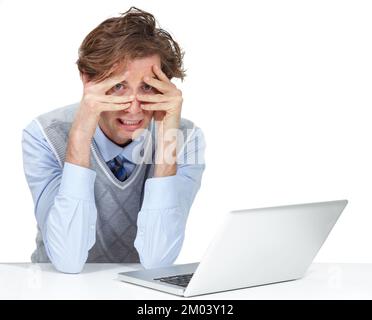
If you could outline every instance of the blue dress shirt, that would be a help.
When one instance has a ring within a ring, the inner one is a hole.
[[[36,121],[32,121],[23,131],[22,142],[24,171],[34,202],[34,211],[37,223],[41,231],[47,255],[58,271],[69,273],[76,273],[81,271],[86,261],[88,251],[95,243],[95,224],[91,223],[96,220],[97,212],[94,195],[94,184],[96,176],[96,172],[90,169],[66,162],[62,168],[58,162]],[[202,175],[205,168],[204,160],[205,140],[202,132],[198,127],[191,136],[186,146],[178,156],[179,161],[176,176],[147,178],[144,189],[144,197],[141,209],[138,215],[137,225],[146,232],[137,234],[134,244],[138,252],[141,264],[146,268],[160,267],[172,264],[178,256],[182,246],[187,218],[190,209],[201,183]],[[98,125],[94,137],[103,158],[106,162],[121,154],[126,158],[125,167],[129,174],[133,171],[136,162],[134,150],[140,150],[135,146],[142,140],[136,139],[123,148],[110,141],[104,134]],[[54,244],[60,243],[56,238],[63,231],[67,234],[66,247],[62,250]],[[68,261],[69,252],[74,252],[76,247],[80,247],[81,255],[78,262]],[[198,161],[194,161],[196,153]]]

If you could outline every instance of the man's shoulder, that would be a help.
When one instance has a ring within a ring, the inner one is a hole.
[[[200,134],[202,134],[202,132],[201,128],[197,125],[192,120],[185,118],[182,117],[180,120],[180,127],[181,131],[182,131],[188,135],[195,134],[195,133]]]
[[[34,120],[39,121],[47,120],[52,121],[59,119],[64,122],[72,122],[73,119],[76,111],[79,105],[79,103],[74,103],[60,107],[56,108],[44,113],[37,116]]]
[[[27,124],[24,128],[27,132],[30,128],[32,130],[38,124],[40,124],[40,119],[54,119],[58,118],[58,116],[66,121],[72,121],[75,113],[79,105],[79,103],[75,103],[71,104],[60,107],[55,108],[51,110],[38,115]]]
[[[201,128],[192,121],[188,119],[184,118],[181,118],[180,124],[180,128],[182,135],[183,139],[183,143],[194,143],[197,139],[198,143],[205,144],[205,139],[204,134]]]
[[[60,132],[62,128],[66,129],[62,131],[69,130],[74,117],[75,112],[78,106],[78,102],[53,109],[50,111],[41,114],[37,116],[29,123],[24,127],[23,132],[23,139],[27,139],[32,138],[45,143],[45,134],[44,134],[46,130],[54,130],[53,127],[61,127],[56,131]]]
[[[193,128],[195,126],[194,122],[186,118],[183,118],[183,116],[180,120],[180,128]]]
[[[200,127],[193,121],[189,119],[185,118],[182,117],[180,121],[180,129],[182,130],[186,130],[189,132],[193,132],[202,133],[202,131]]]

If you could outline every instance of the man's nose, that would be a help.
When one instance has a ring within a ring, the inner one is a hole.
[[[136,99],[136,96],[132,101],[130,107],[127,109],[126,109],[129,113],[133,113],[133,114],[142,112],[142,108],[140,106],[141,102],[140,101]]]

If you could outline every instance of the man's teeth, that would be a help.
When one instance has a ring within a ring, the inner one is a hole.
[[[123,124],[128,125],[135,125],[140,123],[141,121],[142,120],[136,121],[122,120]]]

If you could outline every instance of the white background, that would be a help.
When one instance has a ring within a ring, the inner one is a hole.
[[[82,88],[75,63],[79,46],[86,34],[105,19],[125,11],[132,5],[153,13],[162,27],[170,32],[186,52],[184,61],[188,76],[183,83],[175,81],[184,95],[183,116],[191,119],[203,129],[207,140],[206,169],[201,189],[190,213],[184,245],[177,262],[192,262],[200,259],[221,218],[227,210],[340,199],[349,199],[349,204],[316,258],[317,262],[372,262],[372,203],[371,198],[372,176],[371,127],[372,44],[372,3],[368,1],[183,1],[0,1],[0,84],[1,96],[0,155],[1,198],[0,221],[0,262],[28,261],[33,250],[36,231],[32,199],[25,180],[22,166],[21,129],[39,114],[80,100]]]

